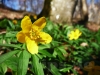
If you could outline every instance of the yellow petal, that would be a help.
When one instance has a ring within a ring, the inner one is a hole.
[[[33,40],[32,40],[28,37],[26,36],[25,38],[28,51],[32,54],[37,54],[38,52],[38,47],[37,43]]]
[[[71,41],[73,38],[74,40],[74,35],[70,36]]]
[[[72,37],[74,33],[74,31],[71,31],[68,35],[68,37]]]
[[[23,32],[21,31],[19,32],[18,32],[16,36],[18,41],[22,43],[25,43],[25,36]]]
[[[70,40],[74,39],[74,31],[72,31],[68,34],[69,40]]]
[[[78,34],[80,32],[79,29],[76,29],[75,32],[76,33]]]
[[[43,43],[44,44],[50,43],[52,41],[52,37],[48,34],[44,32],[40,32],[39,36],[41,37],[36,41]]]
[[[74,40],[78,39],[81,34],[81,31],[80,33],[79,29],[74,30],[76,31],[71,31],[69,35],[67,36],[69,36],[69,40],[75,39]]]
[[[79,37],[82,33],[78,30],[80,29],[76,29],[75,32],[75,34]]]
[[[30,16],[26,16],[22,19],[21,24],[21,26],[23,33],[28,33],[30,30],[32,26],[32,23],[30,18],[28,17]]]
[[[74,35],[74,39],[76,40],[80,37],[78,35]]]
[[[72,40],[74,38],[69,38],[69,40]]]
[[[74,38],[73,34],[72,36],[69,37],[69,40],[73,40]]]
[[[42,17],[40,18],[34,22],[32,27],[34,28],[35,27],[36,28],[37,27],[39,31],[43,29],[44,28],[46,24],[46,20],[45,17]]]

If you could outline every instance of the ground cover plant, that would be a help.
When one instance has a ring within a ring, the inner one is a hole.
[[[72,75],[70,74],[79,75],[94,75],[92,74],[100,75],[100,71],[99,73],[100,68],[99,64],[100,44],[100,40],[99,38],[100,34],[100,30],[99,30],[96,32],[92,32],[82,25],[70,25],[66,24],[62,25],[60,24],[56,24],[49,20],[48,18],[42,17],[38,19],[33,19],[35,18],[28,16],[26,16],[20,20],[12,20],[6,19],[0,20],[0,30],[1,28],[0,35],[0,75],[6,75],[9,73],[12,75]]]

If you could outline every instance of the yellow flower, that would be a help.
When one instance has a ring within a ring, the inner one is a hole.
[[[45,17],[42,17],[40,18],[32,24],[32,23],[29,17],[27,16],[26,16],[22,19],[21,24],[21,28],[23,29],[19,32],[18,32],[16,36],[18,41],[22,43],[26,43],[28,51],[32,54],[37,54],[38,52],[38,44],[39,42],[43,44],[46,44],[51,42],[52,41],[52,37],[48,34],[44,32],[42,32],[42,30],[45,26],[46,25],[46,21]]]
[[[17,20],[15,20],[11,21],[15,24],[17,24]]]
[[[86,71],[88,71],[88,75],[100,75],[100,66],[95,66],[95,65],[94,61],[91,61],[88,66],[85,66],[84,69]]]
[[[37,19],[37,15],[35,13],[33,16],[34,19]]]
[[[72,31],[68,34],[69,40],[74,40],[72,39],[77,40],[82,33],[78,30],[80,29],[75,29],[77,30]]]

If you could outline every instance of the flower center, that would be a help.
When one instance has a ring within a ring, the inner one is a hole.
[[[33,28],[30,30],[30,38],[33,40],[35,40],[39,38],[40,37],[39,34],[40,33],[37,29]]]

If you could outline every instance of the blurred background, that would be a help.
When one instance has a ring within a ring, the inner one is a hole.
[[[99,27],[100,22],[99,18],[100,20],[100,0],[62,0],[64,1],[58,0],[0,0],[0,19],[7,18],[12,19],[16,19],[14,18],[19,19],[23,17],[23,16],[27,14],[30,15],[34,15],[38,17],[44,16],[50,18],[50,20],[56,23],[63,24],[67,23],[70,24],[80,24],[84,25],[90,29],[90,30],[97,31]]]

